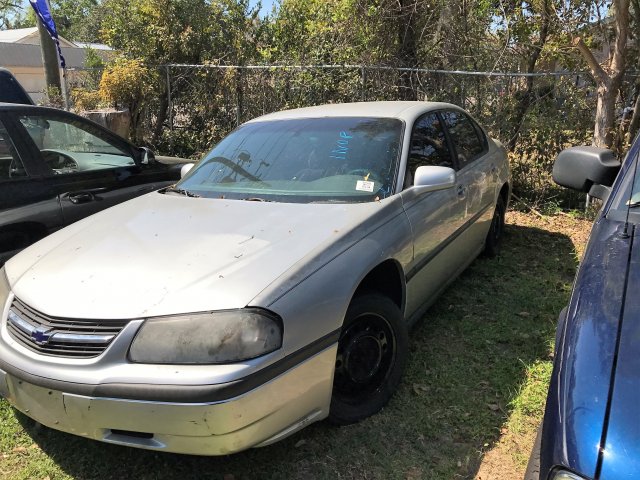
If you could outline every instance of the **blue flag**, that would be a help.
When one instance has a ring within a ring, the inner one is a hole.
[[[36,14],[56,44],[60,60],[60,66],[65,69],[66,63],[62,54],[60,46],[59,39],[55,23],[53,19],[46,0],[29,0],[31,5],[35,11]]]

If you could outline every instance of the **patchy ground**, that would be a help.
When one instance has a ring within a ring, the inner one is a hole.
[[[508,478],[522,478],[526,464],[534,442],[537,428],[542,417],[547,388],[552,366],[552,338],[550,338],[549,358],[540,360],[526,369],[526,380],[517,396],[512,403],[513,409],[505,424],[500,430],[500,438],[484,456],[476,476],[476,480],[494,480]],[[518,212],[509,212],[508,224],[543,228],[549,232],[567,235],[573,243],[576,262],[583,256],[592,222],[564,214],[541,217],[530,214],[526,215]]]
[[[237,480],[242,479],[488,479],[522,478],[542,410],[550,371],[556,317],[567,301],[577,265],[590,229],[590,222],[562,214],[548,217],[509,211],[504,249],[498,259],[478,259],[448,290],[411,333],[409,364],[401,387],[387,408],[372,418],[350,427],[335,428],[320,422],[275,445],[226,457],[208,458],[155,453],[93,442],[38,426],[0,400],[0,478],[5,479],[203,479]]]

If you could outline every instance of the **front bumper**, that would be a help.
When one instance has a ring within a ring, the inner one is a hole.
[[[224,455],[257,446],[263,446],[284,438],[310,423],[325,418],[329,412],[337,345],[334,344],[266,383],[244,394],[228,400],[212,403],[174,403],[145,401],[77,395],[36,385],[0,369],[0,395],[4,397],[17,409],[38,422],[54,429],[101,441],[140,448],[178,453],[201,455]]]

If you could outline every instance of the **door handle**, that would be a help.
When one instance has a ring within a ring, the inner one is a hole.
[[[490,168],[490,172],[493,174],[495,174],[497,172],[497,168],[495,164],[492,164]]]
[[[94,198],[95,198],[93,194],[89,192],[80,192],[76,193],[70,194],[68,196],[69,201],[74,204],[78,204],[87,203],[94,200]]]
[[[463,198],[466,194],[467,188],[465,185],[458,185],[457,190],[457,192],[458,196]]]
[[[71,203],[76,204],[81,204],[90,202],[99,199],[96,198],[96,194],[104,192],[108,190],[106,187],[99,187],[101,188],[90,189],[71,193],[67,194],[67,197]]]

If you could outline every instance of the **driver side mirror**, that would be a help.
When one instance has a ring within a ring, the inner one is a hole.
[[[586,193],[593,197],[605,200],[609,194],[614,181],[621,167],[621,163],[617,159],[613,151],[607,149],[588,146],[566,148],[559,154],[554,164],[552,175],[554,181],[559,185]]]
[[[414,180],[413,188],[419,189],[420,193],[441,190],[453,187],[455,185],[456,177],[455,171],[452,168],[439,166],[421,166],[416,169]]]
[[[155,162],[155,157],[154,152],[150,149],[146,147],[139,147],[140,156],[142,165],[147,165],[151,164]]]

